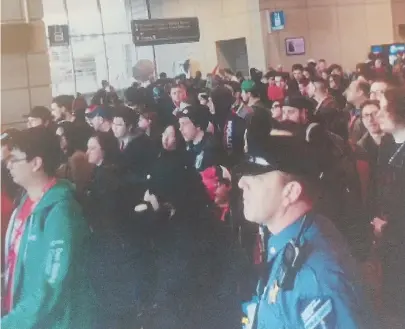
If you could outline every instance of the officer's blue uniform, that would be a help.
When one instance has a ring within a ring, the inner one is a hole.
[[[363,294],[355,262],[350,254],[346,243],[328,219],[314,214],[308,214],[305,219],[310,224],[304,229],[301,240],[304,244],[300,251],[304,253],[303,262],[296,273],[292,289],[286,290],[275,287],[282,263],[284,249],[290,240],[297,238],[304,218],[302,218],[278,234],[270,237],[268,243],[268,263],[272,264],[269,273],[268,280],[263,293],[259,297],[257,316],[257,329],[296,329],[300,328],[307,329],[329,328],[340,329],[352,329],[373,328],[372,315]]]

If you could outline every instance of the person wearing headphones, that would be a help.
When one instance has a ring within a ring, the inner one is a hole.
[[[314,204],[319,195],[316,187],[322,178],[322,168],[316,157],[316,151],[306,141],[289,136],[270,136],[263,144],[250,150],[246,159],[235,171],[240,178],[238,185],[243,192],[244,216],[249,221],[259,224],[265,261],[261,268],[257,294],[251,302],[244,304],[244,311],[247,316],[243,321],[245,328],[304,328],[341,328],[350,329],[373,328],[372,313],[363,292],[355,261],[346,243],[331,221],[315,213]]]

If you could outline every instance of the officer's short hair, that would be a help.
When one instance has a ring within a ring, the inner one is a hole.
[[[295,181],[299,183],[303,188],[303,192],[301,196],[309,200],[313,203],[317,202],[321,195],[321,191],[320,180],[315,180],[311,178],[302,176],[300,175],[285,173],[283,173],[284,181],[285,184]]]

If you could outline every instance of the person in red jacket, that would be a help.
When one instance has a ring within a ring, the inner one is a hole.
[[[219,216],[220,220],[225,222],[229,221],[229,214],[230,208],[229,204],[230,200],[231,176],[229,172],[225,167],[221,166],[213,166],[208,168],[201,172],[202,180],[205,186],[210,197],[215,203],[218,208],[219,212]]]
[[[284,80],[282,76],[275,76],[274,84],[269,84],[268,88],[267,93],[269,100],[273,101],[283,101],[285,97],[285,91],[283,87],[284,84],[283,81]]]
[[[14,202],[18,193],[18,187],[13,181],[7,168],[6,167],[6,163],[10,156],[10,152],[9,145],[11,141],[12,136],[17,130],[10,129],[4,132],[1,136],[1,203],[1,232],[2,250],[4,250],[4,244],[7,229],[9,221],[13,212],[15,208]],[[1,253],[1,270],[3,273],[4,267],[4,253]]]

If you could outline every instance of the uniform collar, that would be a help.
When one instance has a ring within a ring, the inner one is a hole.
[[[275,256],[282,250],[283,250],[287,243],[294,239],[296,239],[298,235],[301,228],[302,223],[305,218],[305,215],[300,217],[300,218],[276,235],[270,235],[268,242],[268,262],[272,261]]]

